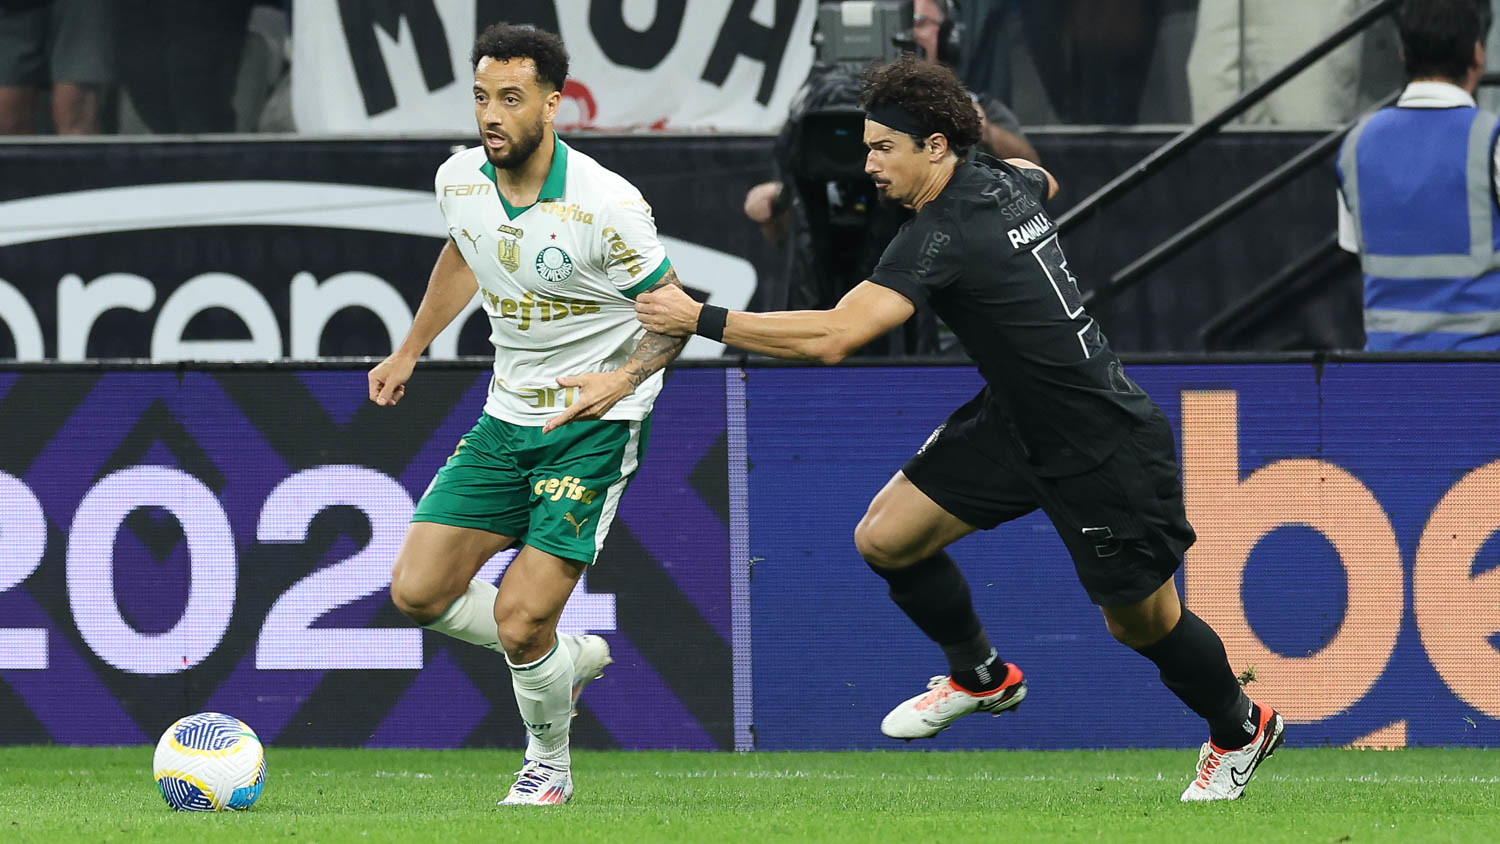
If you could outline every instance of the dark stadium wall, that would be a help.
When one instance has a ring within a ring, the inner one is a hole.
[[[0,144],[0,357],[80,359],[115,358],[262,358],[385,354],[418,303],[444,231],[430,194],[432,174],[454,145],[446,141],[231,141]],[[741,213],[746,189],[772,175],[770,138],[755,136],[579,136],[570,141],[637,184],[650,203],[685,283],[727,307],[776,308],[786,302],[784,258]],[[1314,171],[1258,205],[1242,220],[1163,267],[1152,278],[1096,311],[1115,347],[1129,351],[1197,350],[1199,328],[1223,308],[1331,233],[1335,221],[1332,167]],[[1218,137],[1064,238],[1071,266],[1085,291],[1308,143],[1312,135],[1244,131]],[[1158,146],[1167,136],[1141,133],[1059,133],[1034,136],[1044,161],[1059,176],[1063,191],[1050,207],[1056,215]],[[1359,313],[1315,303],[1309,313],[1288,314],[1275,348],[1322,347]],[[488,354],[487,327],[475,316],[440,344],[439,356]],[[691,355],[717,354],[700,343]]]

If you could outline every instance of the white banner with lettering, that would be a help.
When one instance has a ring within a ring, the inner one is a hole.
[[[531,23],[560,33],[571,56],[570,75],[557,123],[560,128],[650,128],[775,131],[812,63],[811,33],[817,0],[469,0],[323,0],[294,4],[293,107],[299,131],[309,133],[437,133],[474,131],[469,54],[477,31],[495,20]]]

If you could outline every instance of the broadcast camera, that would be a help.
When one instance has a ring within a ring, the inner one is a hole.
[[[863,113],[858,104],[859,71],[869,64],[891,62],[904,53],[924,53],[913,36],[914,4],[911,0],[824,0],[820,3],[812,40],[817,61],[801,100],[794,105],[789,121],[793,129],[788,159],[789,171],[795,178],[832,181],[862,178],[866,151],[862,142]],[[959,60],[963,28],[956,18],[958,10],[955,0],[936,0],[934,4],[944,15],[937,37],[937,60],[952,67]]]
[[[789,308],[827,308],[868,274],[908,213],[899,207],[880,202],[873,184],[864,171],[867,150],[863,142],[864,113],[859,104],[862,71],[871,64],[889,62],[906,53],[921,53],[914,36],[914,3],[910,0],[824,0],[819,5],[813,40],[817,60],[789,115],[776,147],[783,185],[779,201],[790,213],[790,229],[795,268],[789,275]],[[885,353],[906,354],[936,352],[936,329],[932,316],[925,314],[879,343]],[[934,3],[944,16],[937,38],[937,59],[950,64],[957,61],[961,30],[954,1]]]
[[[913,37],[914,7],[912,0],[822,0],[819,5],[812,41],[817,62],[890,62],[905,53],[923,53]],[[937,61],[955,67],[960,59],[963,27],[959,20],[956,0],[936,0],[935,4],[944,16],[938,35]]]

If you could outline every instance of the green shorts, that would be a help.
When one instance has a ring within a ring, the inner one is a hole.
[[[593,563],[615,517],[622,493],[639,465],[649,433],[650,417],[642,421],[574,421],[544,435],[540,427],[515,425],[484,414],[463,438],[416,506],[412,520],[480,529],[519,539],[532,547],[571,560]]]

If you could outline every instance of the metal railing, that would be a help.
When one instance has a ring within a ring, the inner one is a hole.
[[[1247,294],[1231,304],[1199,330],[1199,339],[1204,349],[1213,349],[1220,345],[1219,341],[1236,327],[1241,325],[1312,269],[1340,252],[1337,234],[1332,234]]]
[[[1284,290],[1297,282],[1301,276],[1339,250],[1337,234],[1330,236],[1257,287],[1230,305],[1200,330],[1199,337],[1205,348],[1213,348],[1219,338],[1231,330],[1235,323],[1282,294]],[[1111,278],[1111,290],[1117,283],[1120,289],[1129,286],[1141,275],[1166,259],[1147,261],[1212,217],[1221,225],[1220,213],[1233,204],[1235,213],[1243,209],[1238,203],[1243,195],[1255,191],[1255,185],[1216,209],[1193,226],[1141,258]],[[1353,127],[1353,122],[1315,144],[1308,152],[1316,163],[1318,151],[1327,151]],[[1486,73],[1481,79],[1481,86],[1500,86],[1500,73]],[[1376,106],[1382,108],[1392,103],[1400,94],[1394,94]],[[1266,187],[1267,192],[1279,186],[1277,182]],[[1269,176],[1256,184],[1273,182]],[[1290,168],[1293,162],[1288,162],[1280,171]],[[1219,225],[1204,228],[1203,234]],[[1256,197],[1251,197],[1244,205],[1248,206]]]
[[[1391,13],[1400,0],[1378,0],[1277,72],[1204,121],[1182,132],[1057,218],[1058,228],[1066,233],[1187,152],[1270,95],[1296,75]],[[1338,145],[1353,123],[1332,133],[1155,248],[1111,276],[1106,286],[1083,294],[1085,305],[1100,303],[1141,280],[1149,273],[1243,212],[1265,196],[1316,165]],[[1395,93],[1382,106],[1395,99]]]
[[[1186,130],[1080,202],[1057,219],[1059,230],[1066,232],[1149,176],[1187,152],[1234,119],[1240,116],[1306,68],[1357,35],[1394,10],[1400,0],[1379,0],[1280,70],[1201,123]]]
[[[1102,301],[1134,285],[1150,272],[1237,217],[1267,195],[1309,170],[1323,163],[1325,157],[1338,148],[1343,139],[1358,121],[1357,119],[1329,134],[1145,254],[1111,276],[1105,286],[1091,293],[1094,298],[1085,297],[1085,302]],[[1396,91],[1381,101],[1376,108],[1382,108],[1394,102],[1400,94]]]

